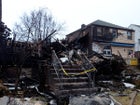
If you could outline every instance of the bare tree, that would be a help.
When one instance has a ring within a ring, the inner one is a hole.
[[[49,35],[53,33],[53,35],[59,34],[63,29],[63,25],[56,22],[52,15],[48,9],[46,9],[42,8],[44,9],[34,10],[29,13],[31,14],[27,14],[25,13],[21,18],[21,19],[20,23],[16,23],[14,28],[13,31],[16,37],[16,40],[25,41],[39,42],[38,41],[38,40],[42,40],[49,36]]]

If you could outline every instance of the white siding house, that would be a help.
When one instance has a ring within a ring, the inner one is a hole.
[[[140,51],[140,25],[131,24],[129,27],[129,28],[134,30],[135,32],[134,38],[135,44],[135,51]]]

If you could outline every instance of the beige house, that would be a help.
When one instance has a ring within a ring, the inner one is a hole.
[[[106,56],[112,56],[110,55],[114,54],[118,55],[121,54],[123,58],[129,58],[133,57],[134,47],[134,30],[130,29],[120,26],[114,24],[99,20],[98,20],[86,25],[82,25],[81,28],[67,35],[67,37],[66,37],[69,43],[73,43],[74,45],[78,45],[78,47],[82,50],[88,52],[89,54],[92,50],[105,55]]]

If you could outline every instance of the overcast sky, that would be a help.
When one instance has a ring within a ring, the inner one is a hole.
[[[127,27],[131,24],[136,24],[140,25],[140,0],[2,0],[3,6],[3,13],[2,20],[8,27],[12,29],[13,26],[15,22],[19,20],[19,16],[20,17],[24,14],[22,13],[28,12],[32,10],[36,9],[40,7],[47,7],[51,11],[53,16],[59,21],[61,22],[65,22],[66,26],[66,34],[78,29],[79,28],[81,27],[81,24],[88,24],[98,19],[112,23],[118,25],[125,27]]]

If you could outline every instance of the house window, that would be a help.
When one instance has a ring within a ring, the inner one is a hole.
[[[104,29],[104,33],[105,35],[109,35],[110,31],[108,27],[105,27]]]
[[[112,56],[112,53],[110,49],[104,49],[103,52],[104,56],[109,56],[107,57]]]
[[[113,29],[111,27],[109,30],[109,33],[112,33],[113,31]]]
[[[132,39],[132,32],[128,31],[127,32],[127,39],[133,40]]]
[[[104,45],[103,54],[105,56],[109,56],[107,57],[112,56],[112,52],[111,47],[110,45],[106,45],[105,47]]]
[[[118,34],[117,29],[113,29],[112,32],[113,37],[116,38],[118,37]]]
[[[133,50],[128,50],[128,55],[129,57],[133,57]]]
[[[140,39],[138,39],[138,44],[140,44]]]
[[[103,31],[102,27],[97,27],[97,36],[102,36],[103,35]]]

